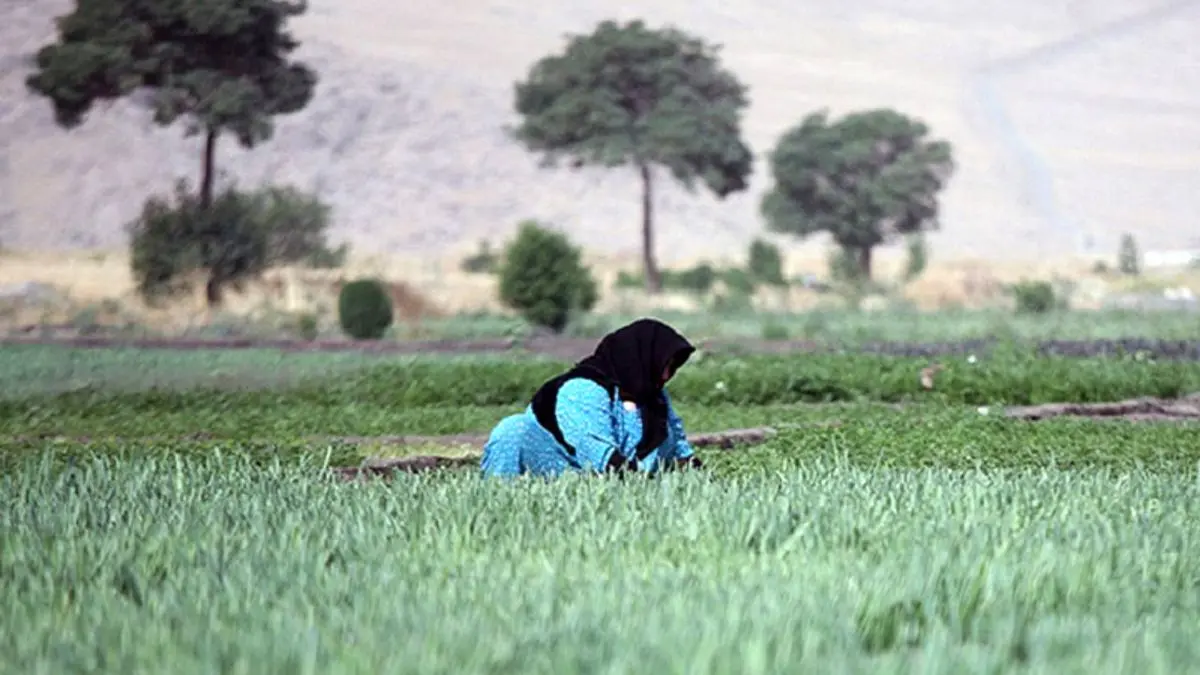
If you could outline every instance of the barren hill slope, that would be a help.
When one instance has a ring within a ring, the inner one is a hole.
[[[762,156],[786,128],[814,109],[827,106],[836,113],[871,106],[892,106],[925,119],[937,134],[954,142],[959,169],[944,197],[943,232],[934,239],[938,255],[970,254],[1003,257],[1075,252],[1087,237],[1104,252],[1113,251],[1120,231],[1133,230],[1146,248],[1185,246],[1200,236],[1200,194],[1193,187],[1200,163],[1200,59],[1193,35],[1200,31],[1200,3],[1182,2],[1144,20],[1135,18],[1156,6],[1146,0],[979,0],[868,0],[852,3],[770,0],[725,3],[664,0],[617,3],[592,0],[516,4],[510,0],[336,0],[317,0],[295,28],[304,41],[301,53],[322,75],[315,102],[304,112],[281,119],[274,141],[247,154],[224,141],[220,166],[241,182],[286,181],[319,191],[335,205],[336,237],[366,249],[438,254],[507,236],[521,217],[541,217],[561,225],[587,247],[613,253],[637,250],[637,182],[629,173],[548,171],[503,135],[503,125],[511,120],[511,84],[541,55],[561,47],[563,32],[586,31],[600,19],[642,17],[655,24],[669,22],[725,45],[725,62],[748,82],[752,101],[745,125],[749,142]],[[69,9],[67,0],[4,0],[0,16],[0,243],[15,248],[115,247],[124,243],[123,225],[149,191],[166,191],[177,176],[197,177],[199,144],[176,128],[156,129],[143,111],[125,102],[95,112],[83,127],[70,133],[55,128],[48,103],[28,96],[23,87],[28,55],[52,34],[52,17]],[[761,161],[751,191],[722,201],[672,188],[659,192],[660,254],[667,260],[739,250],[762,228],[756,206],[766,179]],[[1064,46],[1006,65],[1001,60],[1065,41]],[[1072,43],[1070,37],[1111,24],[1097,36]]]

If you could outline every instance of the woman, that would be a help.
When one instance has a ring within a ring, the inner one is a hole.
[[[649,473],[677,466],[701,466],[685,436],[681,419],[674,412],[664,386],[696,349],[671,327],[654,319],[640,319],[603,337],[593,353],[566,372],[545,383],[534,395],[531,403],[523,412],[502,419],[492,432],[483,452],[482,469],[484,476],[556,475],[568,470],[595,472],[634,470]]]

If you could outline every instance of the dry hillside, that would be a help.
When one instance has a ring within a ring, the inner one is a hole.
[[[1200,165],[1200,46],[1200,2],[1181,2],[1158,11],[1148,0],[978,0],[863,0],[851,3],[769,0],[724,3],[669,0],[615,3],[592,0],[528,3],[505,0],[315,0],[296,30],[305,41],[302,54],[323,76],[311,108],[281,121],[274,141],[248,154],[224,143],[221,165],[241,182],[285,181],[318,190],[336,206],[337,238],[378,251],[443,254],[507,235],[519,218],[534,216],[557,222],[588,247],[614,254],[635,250],[638,201],[633,177],[620,171],[582,173],[544,171],[504,135],[512,84],[539,55],[560,47],[563,32],[587,30],[600,19],[643,17],[654,23],[670,22],[725,45],[726,62],[749,83],[752,99],[745,132],[760,155],[803,114],[825,105],[836,112],[871,106],[893,106],[928,120],[936,133],[954,142],[960,168],[944,198],[944,225],[935,254],[1010,257],[1076,252],[1088,240],[1102,252],[1114,252],[1119,231],[1134,231],[1146,249],[1187,246],[1200,236],[1194,178]],[[175,177],[197,175],[197,142],[151,124],[146,113],[125,102],[96,112],[81,129],[68,133],[55,128],[48,104],[30,97],[22,86],[29,54],[52,34],[52,18],[70,7],[66,0],[2,0],[0,21],[0,242],[15,249],[112,248],[123,243],[123,225],[148,191],[165,191]],[[739,249],[761,227],[756,207],[765,179],[760,162],[752,191],[723,202],[670,189],[659,195],[661,255],[668,261]]]

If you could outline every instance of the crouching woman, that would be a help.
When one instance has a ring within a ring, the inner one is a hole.
[[[523,412],[503,418],[494,428],[485,446],[481,467],[484,476],[510,477],[525,474],[552,476],[568,471],[604,473],[630,471],[652,474],[662,470],[684,466],[701,466],[685,436],[683,424],[672,406],[664,387],[696,349],[672,327],[654,319],[640,319],[605,336],[592,354],[541,387]]]

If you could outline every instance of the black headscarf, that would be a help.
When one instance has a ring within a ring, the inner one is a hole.
[[[661,321],[645,318],[633,322],[605,336],[599,343],[592,354],[579,362],[570,370],[546,382],[533,396],[532,407],[539,424],[545,428],[573,455],[575,451],[564,439],[557,423],[555,408],[558,390],[565,381],[575,378],[589,379],[605,387],[611,394],[618,393],[623,400],[632,401],[639,406],[643,430],[637,449],[638,459],[644,458],[667,438],[667,406],[663,391],[663,373],[669,367],[672,375],[689,359],[695,349],[682,335]]]

